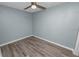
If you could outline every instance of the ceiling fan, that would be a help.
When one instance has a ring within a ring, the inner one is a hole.
[[[31,2],[31,5],[23,9],[25,10],[30,8],[34,9],[39,8],[44,10],[45,9],[47,8],[45,7],[44,7],[40,5],[39,5],[35,2]]]

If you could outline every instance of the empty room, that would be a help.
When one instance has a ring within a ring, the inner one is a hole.
[[[79,55],[79,2],[0,2],[0,56],[3,57],[78,57]]]

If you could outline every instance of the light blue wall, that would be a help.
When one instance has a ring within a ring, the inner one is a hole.
[[[33,14],[33,33],[34,35],[42,37],[54,42],[58,43],[71,48],[74,48],[77,36],[77,32],[79,28],[79,3],[67,3],[57,6],[53,7],[42,12],[37,13],[39,12]]]
[[[74,48],[77,36],[77,33],[79,29],[79,3],[66,3],[64,4],[50,8],[44,11],[31,14],[27,13],[23,11],[18,10],[13,8],[11,8],[4,6],[0,5],[0,44],[2,44],[6,42],[12,41],[19,38],[31,35],[33,34],[47,39],[51,41],[53,41],[60,44],[64,45],[71,48]]]
[[[0,44],[2,44],[6,42],[13,41],[13,40],[21,38],[27,36],[32,35],[32,15],[23,11],[22,11],[12,8],[0,5]]]

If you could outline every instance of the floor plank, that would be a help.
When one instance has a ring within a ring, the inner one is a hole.
[[[1,47],[0,50],[0,57],[2,57]]]
[[[50,43],[46,41],[38,39],[38,38],[32,36],[28,38],[25,38],[25,39],[9,44],[2,47],[1,48],[2,56],[5,57],[28,57],[26,56],[33,57],[75,57],[77,56],[73,55],[71,51],[64,48],[58,46]]]

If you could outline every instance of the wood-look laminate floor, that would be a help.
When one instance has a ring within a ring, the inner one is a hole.
[[[76,57],[76,56],[72,54],[72,52],[68,50],[63,48],[50,43],[43,40],[41,40],[37,38],[32,36],[32,37],[27,38],[13,43],[6,45],[2,47],[1,46],[2,56],[5,57]]]

